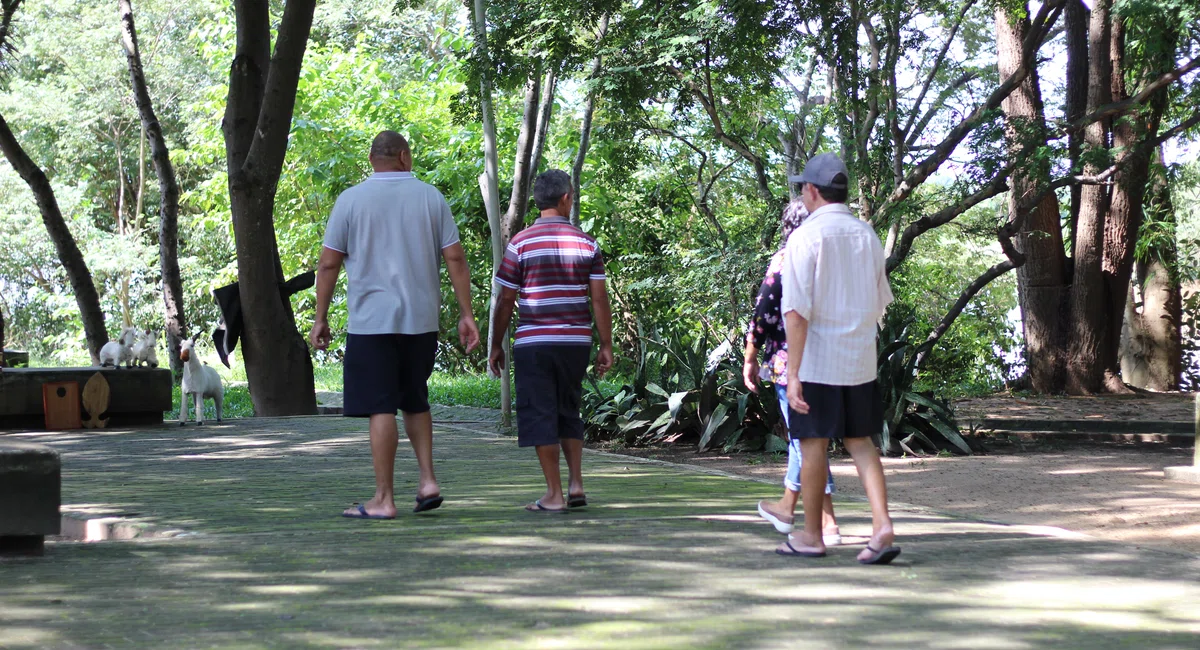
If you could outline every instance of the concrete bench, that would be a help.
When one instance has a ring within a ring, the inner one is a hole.
[[[56,535],[60,533],[61,463],[58,452],[48,447],[29,443],[0,441],[0,554],[38,555],[43,551],[45,535]]]
[[[28,368],[6,369],[0,371],[0,429],[44,429],[44,418],[42,385],[49,382],[78,381],[81,390],[96,372],[101,372],[109,384],[110,400],[107,415],[109,428],[162,423],[164,411],[172,410],[172,376],[167,368],[102,369],[90,367],[86,368]]]

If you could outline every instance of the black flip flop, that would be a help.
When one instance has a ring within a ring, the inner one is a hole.
[[[865,565],[885,565],[889,564],[897,557],[901,554],[901,548],[893,546],[880,550],[873,549],[868,543],[867,550],[874,554],[870,559],[864,560],[860,559],[859,562]]]
[[[524,507],[526,511],[540,513],[566,513],[569,508],[548,508],[542,505],[539,499],[532,504],[534,508],[528,506]]]
[[[396,518],[394,516],[372,515],[367,512],[364,505],[355,502],[352,506],[357,508],[358,513],[348,513],[344,512],[340,515],[345,518],[360,519],[385,520],[391,520]]]
[[[584,507],[588,505],[588,503],[585,495],[581,495],[579,496],[570,496],[567,504],[568,508],[575,508]]]
[[[423,497],[416,497],[416,505],[413,510],[414,513],[429,511],[439,508],[442,504],[444,500],[442,496],[438,495],[432,495],[434,496]]]
[[[775,553],[784,556],[796,556],[810,558],[819,558],[827,556],[825,552],[801,551],[793,547],[789,539],[784,543],[792,552],[787,552],[777,548]]]

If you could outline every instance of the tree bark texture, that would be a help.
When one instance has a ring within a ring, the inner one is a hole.
[[[30,188],[33,193],[46,228],[69,280],[80,313],[90,357],[94,365],[99,365],[99,351],[108,340],[105,324],[105,316],[88,266],[61,212],[52,187],[45,173],[27,154],[17,141],[4,118],[0,115],[0,149],[8,161]]]
[[[514,165],[514,174],[508,210],[504,216],[502,245],[506,248],[510,239],[523,228],[525,215],[528,210],[528,206],[532,156],[539,108],[539,95],[541,79],[540,70],[535,67],[531,72],[526,82],[523,118],[518,137]]]
[[[1108,213],[1111,199],[1109,188],[1104,185],[1085,185],[1081,192],[1080,210],[1075,236],[1076,242],[1073,279],[1070,303],[1070,322],[1066,389],[1073,394],[1095,394],[1105,389],[1103,362],[1104,348],[1115,326],[1109,323],[1106,295],[1107,288],[1102,275],[1104,251],[1105,219]],[[1089,28],[1089,62],[1087,112],[1092,111],[1111,102],[1111,0],[1097,0],[1092,10]],[[1096,150],[1106,149],[1110,120],[1102,119],[1088,125],[1083,135],[1087,146]],[[1090,161],[1084,168],[1084,174],[1096,174],[1103,171],[1100,165]]]
[[[1061,385],[1061,374],[1065,364],[1063,353],[1064,300],[1068,294],[1065,254],[1057,198],[1053,193],[1047,193],[1027,217],[1015,238],[1017,246],[1026,257],[1026,263],[1017,268],[1019,302],[1022,310],[1025,345],[1025,359],[1034,391],[1043,393],[1056,392]],[[1006,132],[1010,154],[1015,160],[1010,179],[1009,206],[1010,220],[1016,220],[1020,205],[1029,201],[1051,182],[1049,169],[1035,163],[1035,158],[1023,156],[1022,151],[1045,146],[1047,135],[1039,79],[1035,69],[1024,80],[1002,103],[1007,123]],[[1004,5],[995,9],[1000,78],[1015,75],[1022,66],[1022,44],[1029,29],[1028,18],[1013,16]]]
[[[315,8],[315,0],[288,0],[284,8],[273,55],[269,57],[271,28],[269,5],[265,0],[235,0],[237,32],[235,56],[231,66],[228,100],[222,126],[226,144],[231,207],[238,260],[238,277],[244,321],[243,355],[256,414],[262,416],[316,414],[312,363],[307,344],[297,328],[290,302],[279,293],[283,277],[273,220],[277,185],[285,158],[300,72]]]
[[[594,112],[597,98],[597,91],[593,88],[588,93],[585,105],[579,145],[572,169],[572,206],[570,216],[571,223],[576,226],[580,226],[581,194],[581,177],[590,143]],[[602,55],[600,51],[600,47],[608,28],[610,17],[606,14],[601,17],[596,46],[597,52],[593,60],[589,79],[594,80],[598,78],[602,65]]]
[[[1067,55],[1065,118],[1069,122],[1073,122],[1083,117],[1087,106],[1088,80],[1088,12],[1082,2],[1070,2],[1064,11],[1065,25],[1065,39]],[[1071,242],[1071,256],[1074,257],[1075,243],[1075,233],[1080,209],[1082,185],[1073,185],[1070,190],[1071,202],[1070,206],[1069,231],[1072,235]],[[1068,150],[1072,173],[1078,173],[1083,139],[1080,130],[1072,130],[1068,135]]]
[[[159,254],[167,350],[171,370],[178,377],[182,372],[182,363],[179,359],[181,341],[188,336],[181,273],[178,260],[178,207],[180,191],[165,139],[150,96],[141,59],[131,0],[118,0],[122,29],[122,43],[127,56],[132,88],[142,124],[145,140],[149,142],[152,161],[159,184],[160,195]]]

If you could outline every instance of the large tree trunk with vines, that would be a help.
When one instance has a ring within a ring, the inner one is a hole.
[[[26,153],[16,139],[4,118],[0,115],[0,149],[8,161],[30,188],[33,193],[46,228],[69,280],[80,313],[89,354],[94,365],[99,365],[99,350],[109,341],[105,326],[105,318],[89,268],[61,212],[51,185],[45,173]]]
[[[146,82],[137,39],[137,34],[130,0],[118,0],[122,27],[122,43],[126,53],[134,96],[141,120],[145,139],[149,141],[152,160],[159,183],[160,197],[159,258],[162,281],[167,350],[171,371],[178,376],[182,373],[182,364],[179,358],[181,341],[188,335],[181,275],[178,259],[178,207],[180,191],[161,126],[154,109]]]
[[[1059,391],[1065,360],[1063,356],[1064,299],[1067,295],[1066,261],[1056,195],[1048,192],[1025,220],[1016,237],[1016,244],[1028,260],[1017,269],[1019,301],[1022,309],[1027,368],[1033,390],[1046,393]],[[1020,157],[1023,150],[1031,151],[1046,144],[1046,129],[1038,76],[1035,69],[1001,104],[1007,118],[1008,147],[1012,156]],[[1001,5],[995,12],[1000,77],[1007,78],[1023,67],[1022,44],[1029,28],[1028,17],[1016,17]],[[1009,206],[1010,220],[1016,220],[1019,206],[1036,195],[1050,183],[1050,169],[1036,163],[1037,158],[1027,157],[1017,163],[1010,178]]]
[[[284,161],[300,72],[314,13],[315,0],[287,0],[271,57],[271,18],[267,1],[236,0],[237,46],[231,67],[227,106],[222,125],[226,145],[230,200],[236,244],[240,298],[244,319],[243,354],[256,414],[263,416],[316,414],[312,363],[307,344],[297,327],[290,303],[281,293],[280,286],[284,280],[273,221],[276,192]]]

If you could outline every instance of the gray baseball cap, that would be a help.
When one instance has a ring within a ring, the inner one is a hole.
[[[848,189],[849,174],[847,168],[838,155],[831,153],[824,153],[811,158],[806,165],[801,175],[788,177],[791,183],[807,183],[821,187],[840,189]],[[841,182],[834,182],[835,177],[839,174],[844,175],[845,180]]]

